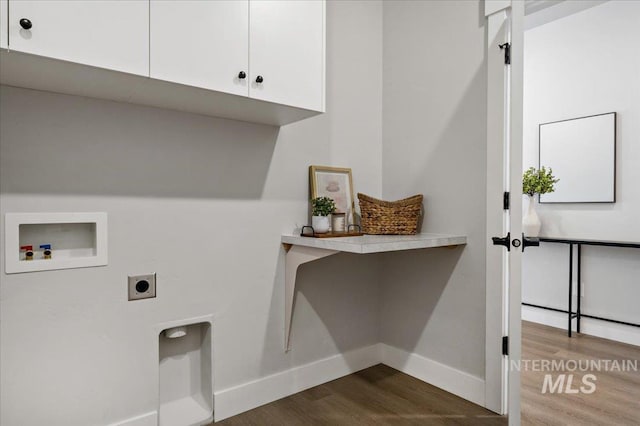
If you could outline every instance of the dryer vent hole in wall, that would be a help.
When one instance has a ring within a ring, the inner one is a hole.
[[[162,330],[159,334],[159,426],[192,425],[206,424],[213,421],[214,402],[213,387],[213,368],[212,325],[208,322],[198,322],[189,324],[184,324]]]

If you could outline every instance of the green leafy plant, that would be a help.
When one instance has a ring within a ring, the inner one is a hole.
[[[538,170],[531,166],[523,175],[523,193],[532,196],[535,194],[544,194],[554,192],[554,186],[559,180],[553,176],[551,167],[547,170],[544,166]]]
[[[326,197],[318,197],[311,200],[312,206],[312,216],[327,216],[335,212],[336,206],[333,199]]]

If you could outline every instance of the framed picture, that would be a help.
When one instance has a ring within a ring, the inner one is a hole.
[[[346,213],[348,218],[350,218],[350,223],[354,223],[355,215],[355,208],[353,192],[352,175],[350,168],[341,168],[322,166],[315,166],[313,165],[309,167],[310,177],[311,199],[324,196],[333,199],[336,205],[336,212]]]
[[[595,115],[539,124],[539,165],[549,167],[553,170],[554,175],[560,179],[552,193],[540,194],[539,203],[616,203],[616,112]]]

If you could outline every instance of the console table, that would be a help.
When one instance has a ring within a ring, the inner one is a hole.
[[[424,233],[415,235],[367,235],[350,237],[322,238],[305,237],[298,235],[283,235],[281,241],[286,252],[285,261],[285,351],[290,350],[290,337],[297,270],[300,265],[342,252],[361,254],[388,252],[441,247],[450,247],[466,244],[466,236]]]
[[[522,302],[522,305],[565,313],[568,315],[568,336],[572,337],[572,320],[576,318],[576,330],[580,334],[580,321],[582,317],[637,327],[640,327],[640,324],[631,323],[622,321],[585,314],[581,312],[581,249],[583,245],[600,246],[631,248],[640,248],[640,243],[634,242],[629,242],[598,240],[561,238],[541,237],[538,239],[542,242],[565,244],[569,244],[569,284],[568,293],[569,297],[568,304],[568,310],[564,310],[545,306]],[[577,246],[577,297],[576,310],[574,313],[572,301],[573,295],[573,258],[574,246]]]

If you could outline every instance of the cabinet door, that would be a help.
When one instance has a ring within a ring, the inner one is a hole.
[[[324,111],[324,18],[325,2],[316,0],[282,1],[250,0],[250,97],[273,102],[319,111]]]
[[[248,62],[249,12],[248,0],[213,1],[151,0],[150,31],[150,77],[244,96],[248,96]],[[245,77],[240,79],[240,73],[244,73]]]
[[[148,76],[149,8],[148,0],[101,0],[81,1],[43,0],[39,1],[21,0],[10,0],[9,9],[9,46],[14,50],[109,69]]]
[[[0,48],[8,48],[8,4],[7,0],[0,0]]]

